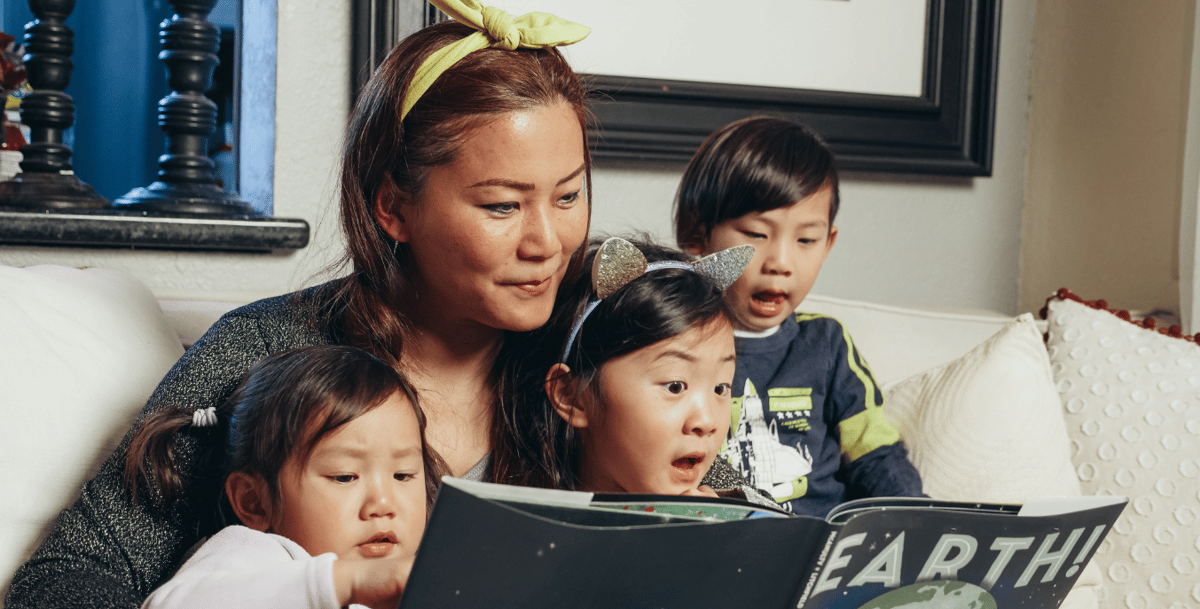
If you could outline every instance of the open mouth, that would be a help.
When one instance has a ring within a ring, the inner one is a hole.
[[[761,316],[772,317],[780,313],[786,308],[787,302],[787,293],[778,291],[768,290],[754,293],[751,298],[750,305],[753,312]]]
[[[782,305],[786,299],[786,293],[774,291],[764,291],[753,294],[753,298],[757,301],[759,301],[765,304],[776,305]]]
[[[398,542],[396,534],[391,531],[378,533],[365,542],[359,545],[362,555],[367,558],[387,556]]]
[[[704,460],[704,455],[699,453],[698,453],[685,456],[675,460],[672,463],[673,467],[680,470],[689,471],[694,469],[700,465]]]

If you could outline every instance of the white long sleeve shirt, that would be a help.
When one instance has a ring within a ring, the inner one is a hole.
[[[171,579],[152,593],[142,605],[142,609],[195,609],[217,607],[225,609],[339,609],[333,578],[333,564],[337,555],[328,553],[313,557],[297,544],[281,536],[260,532],[241,526],[231,526],[223,529],[198,548]],[[367,609],[360,605],[350,605],[358,609]]]

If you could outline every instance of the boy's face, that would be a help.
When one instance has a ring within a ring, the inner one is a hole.
[[[735,365],[735,348],[730,323],[722,317],[711,323],[606,362],[598,377],[603,413],[589,406],[586,425],[579,430],[582,440],[581,486],[590,491],[677,494],[695,490],[718,454],[730,425],[731,391]]]
[[[418,420],[412,406],[397,392],[379,406],[338,428],[318,442],[307,464],[301,464],[295,457],[289,460],[278,476],[282,502],[270,532],[292,539],[312,555],[333,552],[340,558],[412,557],[422,536],[426,519],[426,488]]]
[[[826,187],[791,205],[763,212],[755,212],[716,224],[703,250],[691,253],[705,255],[741,244],[753,244],[756,249],[755,256],[740,277],[725,293],[733,311],[735,330],[763,331],[781,324],[808,295],[837,237],[837,228],[829,226],[829,213],[832,200],[832,188]]]

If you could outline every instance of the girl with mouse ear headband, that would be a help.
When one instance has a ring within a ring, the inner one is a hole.
[[[754,500],[758,495],[717,456],[731,421],[730,385],[734,372],[734,341],[724,289],[736,280],[754,253],[753,246],[738,246],[698,261],[680,251],[639,239],[593,240],[585,258],[586,273],[563,286],[553,315],[544,328],[534,332],[523,358],[527,365],[513,400],[504,408],[505,425],[525,429],[526,476],[510,483],[601,492],[707,495],[724,492]]]

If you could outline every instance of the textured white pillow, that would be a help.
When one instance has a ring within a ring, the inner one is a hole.
[[[1035,496],[1079,496],[1080,486],[1070,460],[1069,440],[1044,343],[1031,315],[1025,314],[1011,321],[1004,328],[959,359],[897,383],[886,393],[885,412],[899,429],[910,451],[910,458],[922,476],[925,491],[934,498],[983,502],[1018,503]]]
[[[910,451],[910,458],[921,475],[925,492],[935,498],[976,502],[1021,503],[1032,497],[1079,496],[1081,488],[1070,461],[1069,439],[1042,335],[1031,315],[1025,314],[1010,321],[1001,330],[958,359],[896,383],[886,391],[885,412],[899,430]],[[1089,563],[1060,609],[1084,609],[1097,607],[1101,579],[1097,566]]]
[[[1111,607],[1200,607],[1200,486],[1200,346],[1138,327],[1111,314],[1068,299],[1050,302],[1048,349],[1072,441],[1074,461],[1085,493],[1127,495],[1131,502],[1093,559],[1102,565]]]
[[[178,336],[165,320],[155,299],[146,287],[128,274],[112,270],[43,266],[20,268],[0,266],[0,477],[0,588],[7,588],[13,571],[26,559],[60,511],[74,500],[82,483],[89,479],[127,430],[152,390],[183,352]]]

